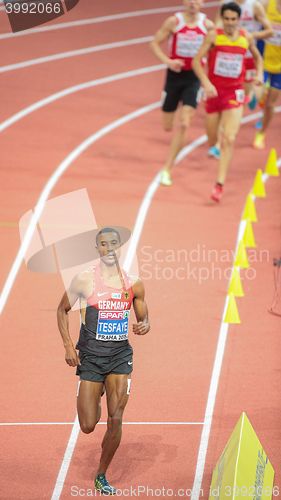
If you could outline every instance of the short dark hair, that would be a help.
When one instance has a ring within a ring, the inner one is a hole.
[[[239,5],[237,3],[233,2],[229,2],[223,4],[220,10],[221,17],[223,17],[224,12],[227,10],[229,10],[237,13],[239,18],[241,17],[241,9]]]
[[[103,234],[107,233],[111,233],[112,232],[116,234],[118,238],[120,244],[121,242],[121,238],[119,233],[116,229],[109,227],[103,227],[96,235],[96,244],[98,244],[98,237]]]

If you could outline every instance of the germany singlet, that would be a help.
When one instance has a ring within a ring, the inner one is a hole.
[[[129,344],[128,340],[129,326],[129,317],[134,295],[127,276],[123,276],[125,281],[126,289],[112,288],[106,285],[102,279],[100,267],[98,265],[93,271],[94,293],[87,299],[85,319],[81,326],[79,340],[76,347],[80,351],[101,356],[111,356]]]
[[[268,17],[271,22],[273,30],[273,35],[269,38],[265,40],[264,61],[264,69],[271,73],[277,74],[281,74],[281,12],[277,8],[277,0],[269,0],[266,12]]]
[[[192,59],[195,57],[201,46],[207,33],[206,22],[206,15],[202,13],[198,13],[198,21],[195,27],[189,27],[186,23],[183,13],[176,13],[175,16],[177,20],[175,31],[169,40],[169,57],[172,59],[181,59],[184,63],[183,70],[186,71],[191,70]]]
[[[239,30],[238,38],[233,42],[224,32],[223,29],[217,28],[214,44],[210,50],[208,60],[208,76],[213,85],[217,88],[218,92],[221,90],[226,91],[232,89],[236,89],[243,88],[243,85],[245,77],[245,57],[248,46],[248,41],[243,30]]]

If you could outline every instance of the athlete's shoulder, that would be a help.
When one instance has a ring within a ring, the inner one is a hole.
[[[209,32],[215,28],[214,22],[208,18],[206,16],[204,20],[204,24],[205,26],[207,31]]]
[[[144,296],[144,292],[145,290],[144,285],[141,279],[137,277],[133,283],[132,287],[133,293],[135,298],[142,297]]]
[[[176,13],[166,18],[163,25],[164,29],[165,29],[169,31],[174,32],[176,28],[180,21],[178,14],[180,13]]]
[[[73,278],[70,286],[70,290],[80,295],[81,293],[83,296],[83,292],[85,288],[89,283],[93,281],[93,269],[88,269],[79,273]]]

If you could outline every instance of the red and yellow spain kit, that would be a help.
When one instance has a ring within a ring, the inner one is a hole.
[[[186,23],[183,13],[176,13],[175,16],[177,20],[177,23],[174,34],[169,38],[169,57],[172,59],[179,59],[184,61],[183,71],[192,70],[191,66],[192,60],[199,50],[207,33],[206,22],[206,15],[202,13],[198,13],[198,21],[195,27],[189,27]]]
[[[264,68],[267,72],[275,74],[281,74],[281,12],[277,8],[277,0],[269,0],[266,12],[268,17],[271,22],[273,30],[273,36],[265,40],[264,61]]]
[[[239,23],[241,28],[245,30],[250,33],[260,31],[263,27],[255,18],[254,8],[257,0],[245,0],[241,3],[239,2],[238,4],[241,9],[241,14]],[[246,68],[246,72],[245,81],[248,82],[252,81],[254,76],[256,72],[255,63],[252,53],[248,50],[246,54],[246,58],[245,62]],[[225,0],[224,3],[226,3],[230,0]]]
[[[210,81],[217,88],[218,96],[207,100],[206,105],[206,109],[208,113],[213,112],[217,112],[239,106],[244,103],[245,96],[243,87],[245,79],[245,57],[249,44],[247,39],[243,30],[239,30],[236,40],[231,40],[224,32],[222,28],[216,30],[216,35],[213,47],[210,50],[208,60],[208,76]]]

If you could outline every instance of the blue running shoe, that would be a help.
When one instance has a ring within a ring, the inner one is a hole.
[[[208,152],[208,156],[218,159],[220,158],[220,149],[218,147],[214,146],[213,146],[209,148]]]
[[[255,94],[256,93],[254,93],[251,98],[249,102],[248,103],[248,107],[250,110],[254,110],[256,108],[257,104],[257,98]]]
[[[260,130],[262,129],[262,120],[260,120],[256,122],[255,125],[255,129]]]
[[[116,489],[108,483],[107,478],[106,480],[105,474],[98,474],[95,479],[94,485],[95,483],[95,489],[101,492],[102,494],[107,495],[115,495],[116,493]]]

